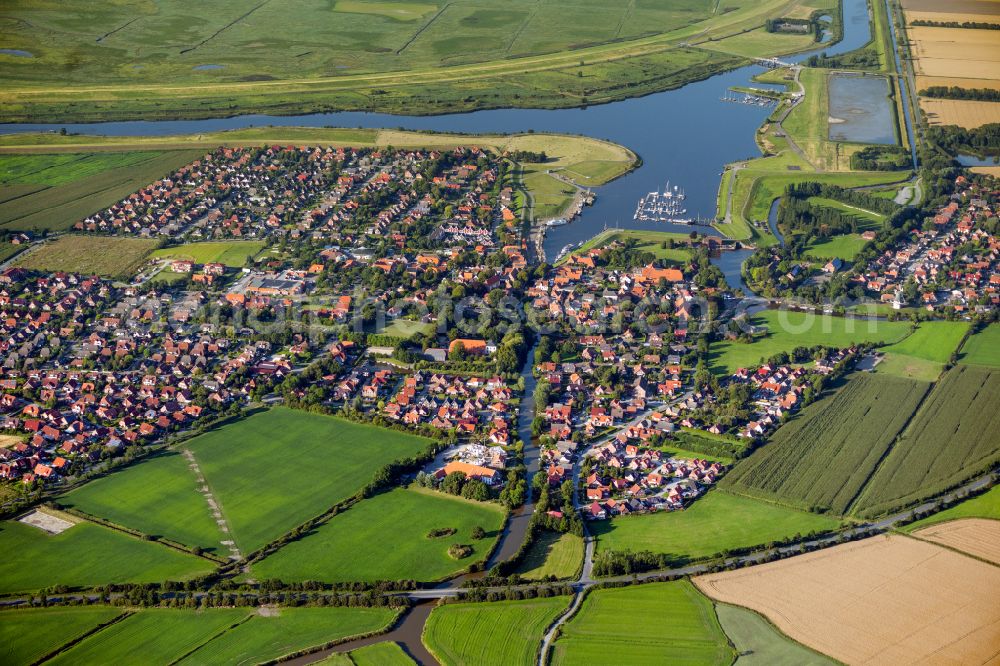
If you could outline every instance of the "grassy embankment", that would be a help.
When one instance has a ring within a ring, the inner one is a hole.
[[[206,117],[236,110],[285,114],[342,109],[419,113],[517,106],[566,107],[605,102],[676,87],[746,62],[743,56],[723,52],[750,53],[780,41],[779,50],[811,46],[799,37],[761,35],[760,29],[767,18],[813,11],[814,3],[798,0],[731,0],[723,7],[711,0],[674,0],[670,3],[575,4],[559,2],[539,6],[528,0],[513,0],[501,10],[458,0],[446,3],[337,2],[336,6],[302,5],[290,9],[267,3],[249,9],[222,3],[193,22],[184,4],[176,0],[150,5],[130,0],[111,6],[49,12],[21,3],[0,11],[11,27],[4,45],[29,51],[34,57],[3,55],[2,104],[4,121],[30,120]],[[294,44],[280,35],[296,35]]]

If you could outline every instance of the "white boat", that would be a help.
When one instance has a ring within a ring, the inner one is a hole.
[[[553,227],[562,226],[568,224],[568,220],[561,218],[550,220],[544,224],[549,227]]]

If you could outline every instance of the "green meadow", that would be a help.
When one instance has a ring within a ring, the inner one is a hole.
[[[192,261],[198,264],[213,263],[221,263],[231,267],[242,267],[246,262],[247,258],[255,256],[263,249],[265,244],[261,241],[227,241],[221,242],[209,241],[182,244],[157,250],[152,253],[151,258],[156,259],[184,259]]]
[[[672,582],[593,590],[587,596],[579,610],[564,627],[553,648],[552,665],[586,664],[672,664],[709,665],[730,663],[736,655],[721,628],[711,601],[697,590],[688,580]]]
[[[303,537],[286,545],[253,567],[255,577],[260,579],[344,581],[367,581],[413,579],[420,581],[433,581],[458,572],[472,563],[484,560],[498,537],[505,518],[504,510],[497,504],[477,502],[425,489],[410,488],[393,490],[359,502]],[[473,546],[473,554],[457,561],[448,554],[449,547],[456,543]],[[431,538],[428,533],[438,529],[455,529],[455,534]],[[477,525],[486,531],[486,539],[474,540],[470,534]],[[359,544],[364,544],[365,557],[357,557]]]
[[[428,619],[423,632],[423,644],[445,666],[506,666],[510,664],[528,664],[537,662],[537,653],[546,630],[569,604],[569,597],[553,597],[519,601],[507,601],[487,603],[449,603],[434,609]]]
[[[416,663],[407,655],[398,643],[385,641],[351,651],[348,659],[356,666],[412,666]]]
[[[733,644],[738,654],[735,666],[833,666],[839,663],[832,659],[810,649],[788,637],[761,615],[746,608],[717,602],[715,609],[721,626]]]
[[[541,580],[551,576],[561,579],[573,579],[581,569],[584,553],[584,544],[582,538],[571,533],[560,533],[542,530],[529,549],[517,571],[520,576],[528,580]]]
[[[591,529],[597,539],[597,552],[615,550],[650,551],[684,558],[697,559],[711,557],[725,550],[763,545],[800,534],[837,528],[839,520],[716,490],[711,491],[684,510],[623,517],[591,523]]]
[[[149,542],[88,522],[82,522],[57,535],[51,535],[35,527],[13,521],[2,521],[0,525],[0,549],[5,555],[0,561],[0,593],[30,591],[57,585],[88,587],[114,582],[159,582],[165,580],[180,580],[208,573],[215,567],[208,561],[153,542]]]
[[[959,359],[961,363],[987,366],[1000,368],[1000,324],[991,324],[969,337],[961,351]]]
[[[61,647],[121,615],[122,609],[100,606],[79,608],[53,608],[22,610],[9,610],[0,615],[0,662],[7,664],[29,664],[36,663]]]
[[[940,523],[963,518],[983,518],[1000,520],[1000,486],[995,486],[985,492],[965,500],[954,506],[905,526],[902,530],[909,532]]]

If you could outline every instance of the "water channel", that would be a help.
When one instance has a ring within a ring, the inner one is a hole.
[[[507,109],[422,117],[355,112],[284,116],[246,115],[223,119],[62,124],[0,124],[0,133],[61,130],[90,135],[126,136],[192,134],[265,125],[282,126],[389,128],[474,133],[552,132],[578,134],[606,139],[628,147],[641,156],[643,166],[599,189],[596,203],[570,224],[550,229],[543,247],[550,261],[566,245],[580,243],[607,227],[687,232],[694,228],[708,234],[709,228],[632,220],[638,199],[650,191],[662,190],[668,180],[686,191],[688,216],[714,219],[721,170],[725,164],[760,155],[753,136],[771,109],[719,101],[731,85],[748,85],[750,77],[762,69],[750,65],[675,90],[588,108],[553,110]],[[409,611],[390,634],[351,642],[294,661],[308,664],[334,651],[340,652],[385,640],[398,640],[419,663],[435,663],[420,642],[421,630],[432,607],[424,603]],[[861,47],[872,38],[868,0],[842,0],[843,35],[840,42],[784,59],[795,63],[819,51],[834,55]],[[522,543],[532,508],[530,503],[511,519],[489,565],[514,555]],[[530,373],[532,349],[524,373],[526,388],[518,425],[519,437],[530,443],[534,380]],[[734,287],[744,287],[739,270],[749,251],[724,252],[714,260]],[[538,450],[529,446],[524,453],[530,474],[538,470]],[[769,216],[772,227],[775,211],[773,207]]]

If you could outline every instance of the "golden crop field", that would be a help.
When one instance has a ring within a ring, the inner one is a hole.
[[[959,77],[960,76],[946,77],[918,75],[916,78],[916,90],[923,90],[933,86],[944,86],[946,87],[955,86],[967,88],[983,88],[1000,90],[1000,80],[994,79],[983,79]]]
[[[915,12],[933,14],[939,17],[944,15],[965,14],[976,16],[981,20],[983,15],[1000,14],[1000,4],[993,0],[948,0],[944,2],[940,0],[902,0],[901,5],[908,13]],[[934,20],[964,20],[952,18],[938,18]]]
[[[973,78],[1000,79],[1000,40],[996,31],[955,28],[912,27],[908,29],[914,57],[918,60],[918,72],[922,75]]]
[[[1000,564],[1000,521],[980,518],[968,518],[959,520],[954,520],[930,526],[914,532],[915,536],[967,553],[974,556]]]
[[[933,125],[958,125],[970,129],[990,123],[1000,122],[1000,102],[991,102],[921,98],[920,103],[921,107],[927,115],[928,122]]]
[[[944,663],[987,663],[995,659],[1000,636],[1000,568],[936,545],[903,536],[880,536],[746,569],[708,575],[693,579],[700,589],[714,599],[751,608],[763,614],[791,638],[846,663],[885,664]]]
[[[1000,178],[1000,166],[985,166],[983,167],[973,167],[969,169],[974,173],[992,176],[993,177]]]

